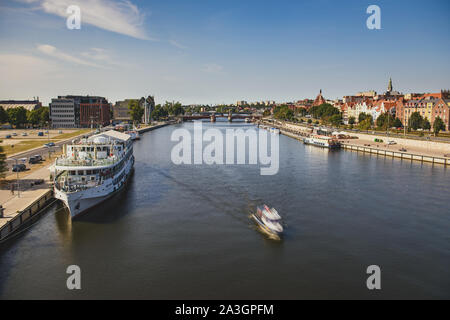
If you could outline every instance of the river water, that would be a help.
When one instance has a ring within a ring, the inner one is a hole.
[[[31,228],[0,247],[0,299],[85,299],[96,298],[173,299],[292,299],[315,298],[337,299],[348,298],[450,298],[450,212],[449,207],[450,171],[442,166],[367,155],[342,150],[333,152],[310,146],[285,136],[279,136],[280,168],[277,175],[262,176],[258,165],[174,165],[171,160],[171,150],[176,143],[170,141],[172,131],[180,127],[193,131],[193,123],[165,127],[145,134],[134,145],[135,171],[127,190],[72,223],[62,205],[56,205]],[[262,202],[274,206],[284,218],[285,234],[281,241],[271,240],[257,230],[249,216]],[[81,268],[81,290],[68,290],[66,286],[66,267],[74,264]],[[381,290],[368,291],[366,268],[377,264],[381,269]],[[219,122],[212,124],[204,121],[204,129],[251,128],[250,124]]]

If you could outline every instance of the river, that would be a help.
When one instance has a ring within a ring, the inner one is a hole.
[[[178,128],[193,130],[193,122],[158,129],[142,135],[134,145],[135,172],[126,190],[76,221],[71,221],[68,214],[60,204],[54,206],[31,228],[0,246],[0,298],[5,299],[114,299],[118,298],[149,299],[294,299],[317,298],[333,299],[354,298],[359,299],[450,298],[450,214],[449,207],[450,171],[442,166],[375,156],[341,150],[332,152],[311,146],[285,136],[279,136],[280,171],[274,175],[260,175],[259,165],[175,165],[171,160],[171,150],[176,143],[170,141],[172,131]],[[285,232],[281,241],[271,240],[257,230],[249,216],[263,202],[276,208],[284,219]],[[81,290],[68,290],[66,286],[66,267],[74,264],[81,268]],[[368,290],[366,268],[377,264],[381,269],[381,290]],[[240,122],[203,122],[204,129],[251,128],[251,124]]]

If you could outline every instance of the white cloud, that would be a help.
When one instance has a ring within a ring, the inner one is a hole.
[[[140,39],[153,40],[146,35],[143,26],[144,18],[144,14],[140,11],[138,7],[128,0],[113,1],[109,0],[28,0],[29,3],[37,3],[40,9],[47,13],[56,15],[65,18],[69,17],[66,11],[69,6],[74,5],[79,6],[81,11],[81,27],[85,24],[92,25],[105,30],[129,36]]]
[[[221,73],[219,72],[223,71],[223,66],[213,63],[209,64],[206,64],[204,65],[202,70],[205,72],[210,73]]]
[[[70,55],[60,50],[53,46],[46,44],[42,44],[37,46],[37,50],[42,53],[51,57],[64,61],[71,63],[93,67],[102,67],[102,66],[84,59],[81,59],[72,55]]]
[[[181,49],[187,49],[187,47],[174,40],[169,40],[169,43],[174,46]]]

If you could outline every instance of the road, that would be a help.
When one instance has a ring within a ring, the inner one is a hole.
[[[28,167],[32,166],[32,164],[29,164],[28,161],[31,156],[37,155],[41,155],[43,159],[48,158],[49,154],[49,150],[53,154],[62,151],[62,146],[75,139],[81,136],[89,136],[95,133],[90,133],[86,134],[83,134],[79,136],[56,142],[54,147],[44,147],[45,141],[43,141],[43,145],[41,148],[25,151],[17,155],[6,158],[6,162],[10,171],[12,170],[12,166],[16,163],[16,158],[18,163],[24,163]],[[22,160],[27,159],[24,161]]]

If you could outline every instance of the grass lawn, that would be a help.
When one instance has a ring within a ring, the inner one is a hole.
[[[33,148],[42,147],[46,142],[47,144],[48,140],[25,140],[27,141],[22,141],[12,147],[9,145],[2,146],[5,154],[8,156],[18,153],[26,151]],[[50,140],[50,142],[56,142],[56,140]]]
[[[86,134],[92,131],[91,129],[82,129],[73,132],[61,134],[53,137],[51,138],[54,139],[63,140],[71,138],[79,135]]]

